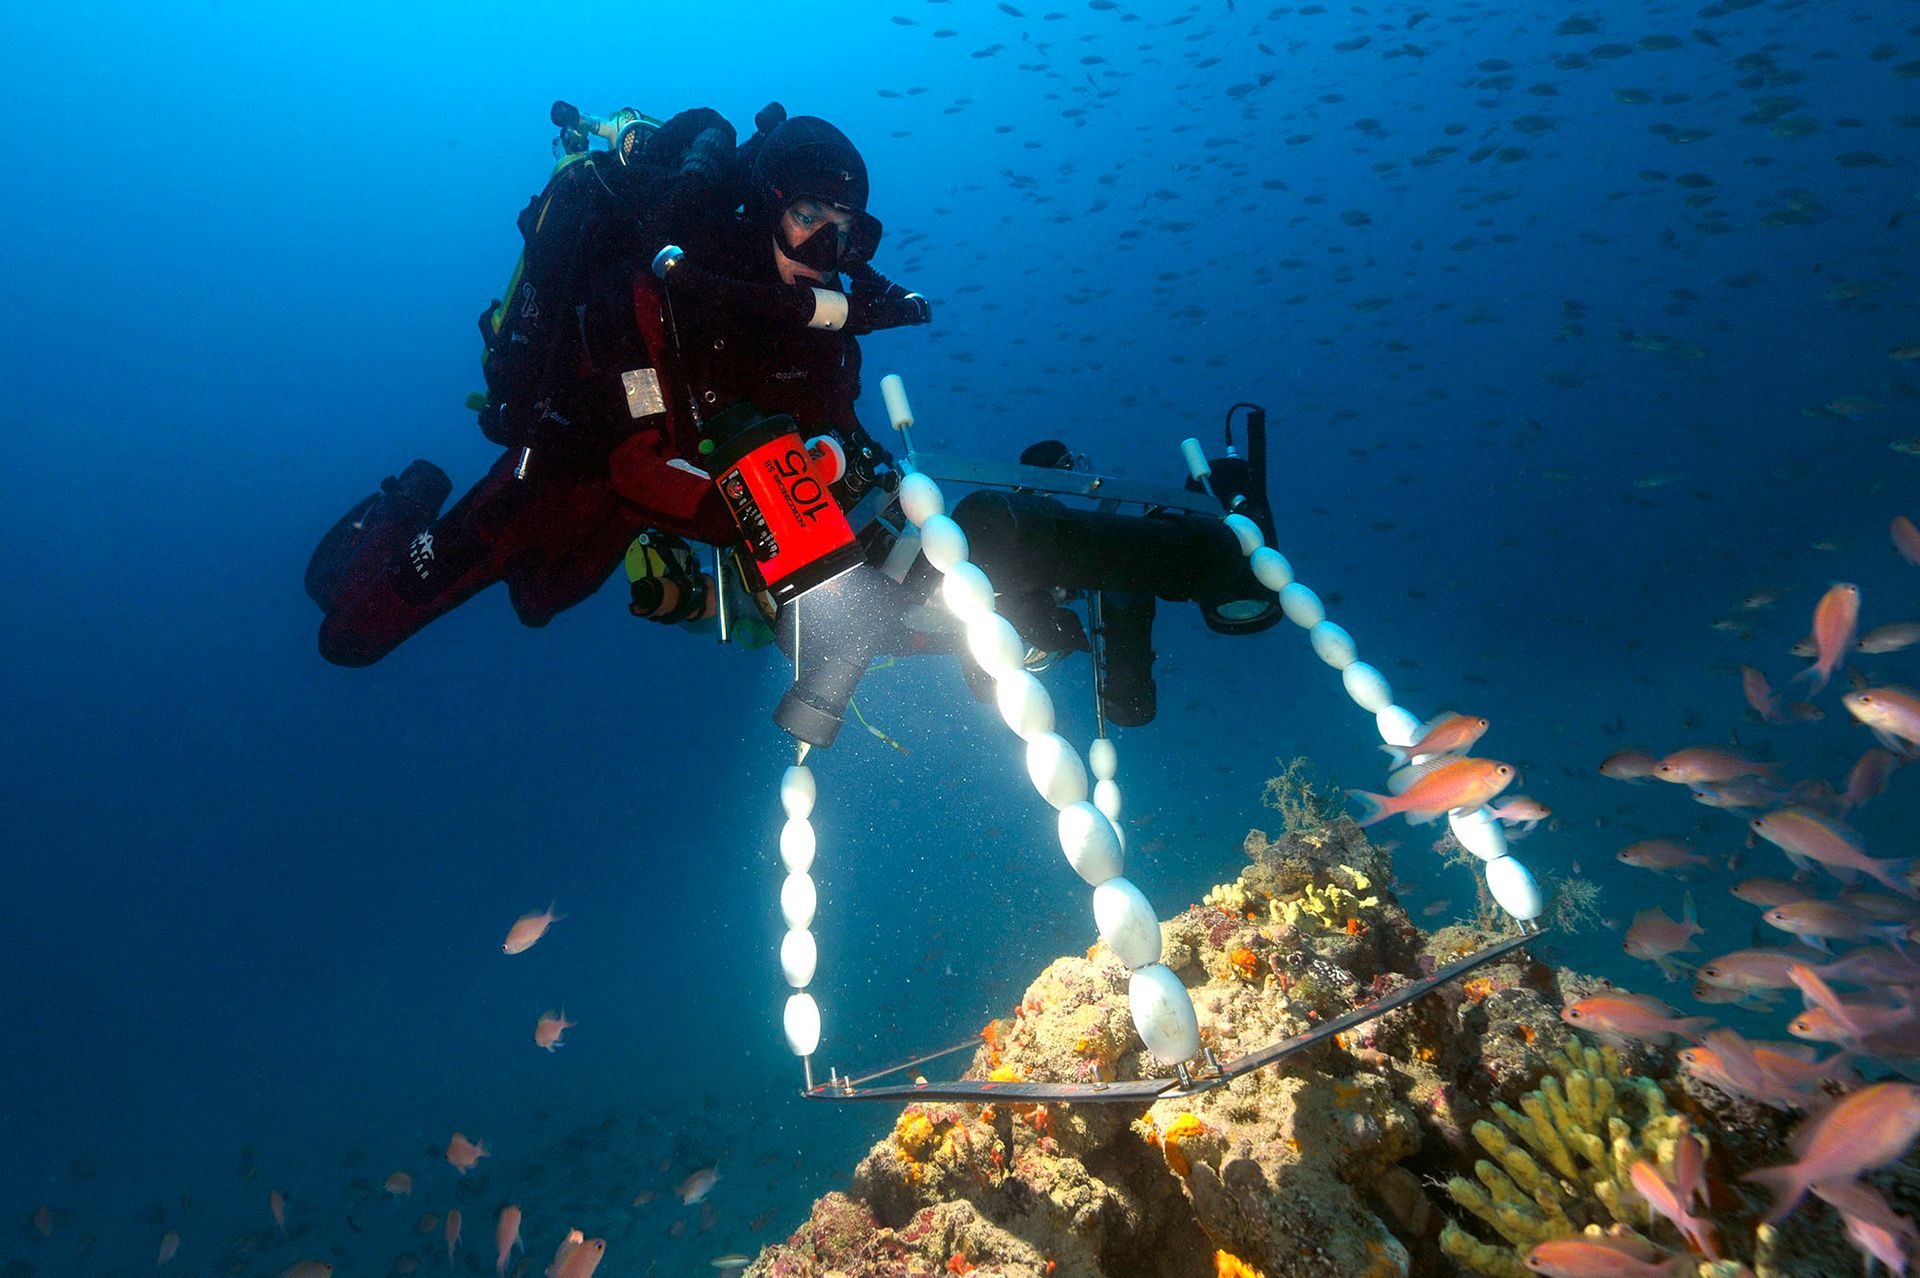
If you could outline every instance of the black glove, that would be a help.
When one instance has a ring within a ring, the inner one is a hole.
[[[849,279],[849,305],[845,331],[855,335],[862,335],[883,329],[931,323],[931,306],[927,299],[875,274],[867,276],[855,276]]]
[[[711,108],[694,108],[677,114],[665,123],[647,142],[645,157],[649,162],[680,173],[699,176],[717,183],[732,161],[736,139],[734,127],[721,115]]]

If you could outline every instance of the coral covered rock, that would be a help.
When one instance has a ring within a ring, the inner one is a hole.
[[[849,1197],[828,1196],[789,1241],[766,1249],[748,1272],[756,1278],[945,1274],[1207,1278],[1228,1263],[1265,1278],[1389,1277],[1454,1272],[1440,1245],[1441,1217],[1417,1173],[1429,1166],[1457,1166],[1494,1101],[1512,1104],[1541,1081],[1551,1053],[1571,1045],[1549,996],[1555,975],[1522,956],[1480,969],[1470,990],[1451,986],[1224,1087],[1145,1104],[912,1104],[858,1166]],[[1391,862],[1349,820],[1248,839],[1249,866],[1210,900],[1163,922],[1163,960],[1192,991],[1207,1051],[1231,1061],[1389,993],[1494,938],[1484,933],[1422,934],[1390,894]],[[997,1080],[1123,1081],[1165,1074],[1133,1032],[1124,966],[1100,944],[1047,965],[1011,1012],[984,1028],[968,1076]]]

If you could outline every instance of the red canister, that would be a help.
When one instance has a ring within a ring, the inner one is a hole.
[[[784,415],[762,418],[718,441],[710,457],[715,480],[764,588],[782,604],[860,564],[864,559],[847,518],[816,471],[794,419]]]

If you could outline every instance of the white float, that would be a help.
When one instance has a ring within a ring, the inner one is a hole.
[[[1089,886],[1097,886],[1124,872],[1124,856],[1118,834],[1112,821],[1096,804],[1083,801],[1061,808],[1058,819],[1058,834],[1063,853],[1071,866]]]
[[[781,888],[780,901],[782,916],[790,930],[809,929],[817,908],[817,890],[811,877],[804,873],[794,873],[787,876]]]
[[[1149,902],[1139,888],[1126,878],[1115,876],[1097,885],[1093,892],[1093,911],[1097,929],[1102,939],[1127,968],[1136,969],[1158,963],[1161,955],[1161,935],[1158,921]]]
[[[1156,963],[1132,971],[1129,982],[1129,997],[1134,1024],[1148,1050],[1156,1059],[1167,1062],[1184,1060],[1197,1050],[1199,1030],[1191,997],[1174,973],[1164,965]]]
[[[797,990],[805,988],[811,981],[817,965],[817,947],[813,934],[807,929],[791,929],[786,934],[781,944],[780,957],[783,973],[789,985]]]
[[[783,1026],[790,1049],[798,1056],[811,1056],[818,1046],[821,1034],[821,1016],[817,1005],[811,994],[800,992],[790,996],[786,1002],[783,1017]]]

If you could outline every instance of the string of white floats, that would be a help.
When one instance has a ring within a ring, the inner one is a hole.
[[[945,497],[931,477],[909,472],[896,492],[904,515],[918,531],[921,552],[942,576],[941,599],[963,626],[970,654],[995,683],[995,701],[1002,718],[1025,744],[1027,772],[1038,793],[1056,810],[1060,847],[1071,868],[1093,889],[1092,904],[1097,933],[1129,970],[1129,999],[1134,1024],[1151,1055],[1171,1067],[1190,1060],[1200,1050],[1197,1018],[1190,996],[1176,975],[1161,962],[1160,922],[1142,891],[1122,874],[1125,862],[1116,748],[1104,735],[1090,743],[1087,762],[1055,729],[1055,709],[1044,685],[1023,667],[1026,645],[1010,622],[995,612],[993,585],[969,556],[966,533],[947,515]],[[803,749],[782,777],[779,794],[786,819],[779,840],[786,876],[779,896],[787,930],[780,948],[782,971],[793,992],[784,1007],[783,1026],[791,1050],[806,1062],[808,1087],[822,1025],[819,1007],[809,989],[817,968],[817,944],[810,928],[817,910],[817,890],[810,874],[818,844],[810,818],[818,788]],[[1259,583],[1277,593],[1284,616],[1306,631],[1315,654],[1339,672],[1353,702],[1373,714],[1382,742],[1406,748],[1421,738],[1424,726],[1413,713],[1394,703],[1388,683],[1376,668],[1357,659],[1356,645],[1345,629],[1327,619],[1321,599],[1295,578],[1286,557],[1266,545],[1258,525],[1240,513],[1224,516]],[[1498,904],[1523,924],[1538,917],[1544,905],[1537,882],[1509,850],[1503,829],[1485,807],[1449,813],[1449,825],[1459,842],[1482,861],[1489,890]],[[914,421],[901,378],[890,373],[880,386],[894,428],[906,435]],[[1191,474],[1206,485],[1211,471],[1196,440],[1181,445]]]
[[[918,529],[922,555],[942,574],[941,599],[963,626],[970,654],[995,683],[995,702],[1004,721],[1024,742],[1028,776],[1037,791],[1057,812],[1057,833],[1065,860],[1091,888],[1094,919],[1099,936],[1130,970],[1129,992],[1133,1021],[1150,1053],[1169,1065],[1190,1060],[1199,1050],[1198,1022],[1190,996],[1176,975],[1160,961],[1162,943],[1158,918],[1142,891],[1124,876],[1124,845],[1117,825],[1122,803],[1114,744],[1103,737],[1090,744],[1091,772],[1073,745],[1055,731],[1055,709],[1043,684],[1023,667],[1027,647],[1012,624],[995,611],[995,590],[984,572],[970,561],[966,534],[947,514],[945,497],[930,476],[909,472],[896,493],[905,517]],[[818,1047],[820,1012],[808,989],[814,972],[818,949],[809,929],[817,902],[809,870],[817,844],[809,817],[817,792],[811,771],[798,762],[783,777],[780,796],[788,819],[781,834],[781,854],[788,873],[781,892],[782,914],[789,928],[781,947],[783,973],[796,992],[787,1000],[783,1021],[790,1049],[805,1059]],[[880,384],[890,418],[897,431],[910,432],[914,418],[899,376],[889,374]]]
[[[1355,642],[1344,628],[1327,619],[1324,604],[1315,592],[1295,579],[1290,563],[1279,551],[1265,545],[1260,526],[1242,513],[1230,513],[1224,518],[1259,584],[1276,593],[1284,616],[1305,631],[1313,651],[1327,665],[1340,672],[1346,692],[1355,704],[1374,716],[1376,729],[1384,745],[1406,748],[1420,740],[1426,728],[1415,714],[1394,702],[1390,685],[1378,669],[1358,659]],[[1458,842],[1481,861],[1489,892],[1502,909],[1521,923],[1532,923],[1544,910],[1543,894],[1533,876],[1511,853],[1504,829],[1485,805],[1474,809],[1455,809],[1448,814],[1449,826]],[[1210,467],[1197,440],[1189,438],[1180,445],[1190,474],[1210,491]],[[1389,789],[1399,793],[1416,780],[1419,774],[1403,768],[1389,776]],[[1416,766],[1433,756],[1420,755],[1407,760]]]

